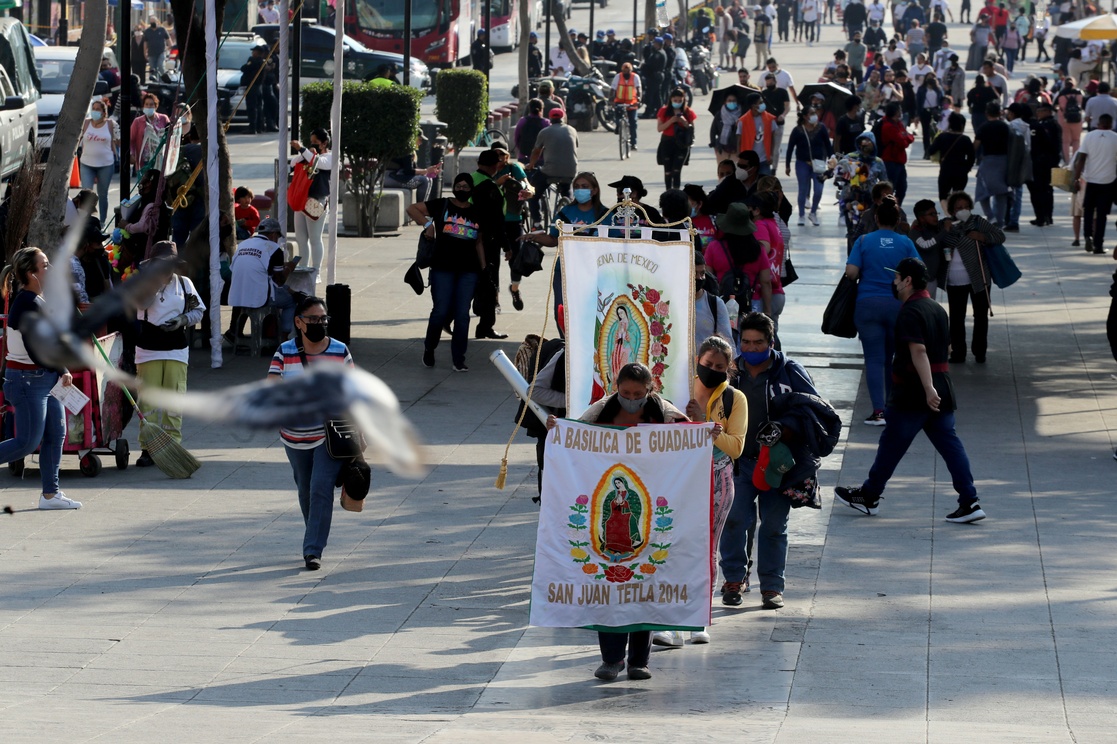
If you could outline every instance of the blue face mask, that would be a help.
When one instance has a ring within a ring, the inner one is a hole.
[[[577,203],[581,204],[585,204],[590,202],[592,198],[592,189],[578,188],[573,190],[573,195]]]
[[[681,109],[683,105],[683,102],[679,101],[673,101],[672,100],[671,105],[674,109]]]
[[[692,206],[690,211],[691,217],[696,217],[700,214],[697,208]]]
[[[101,120],[103,116],[103,112],[99,110],[91,110],[90,115],[92,120],[97,121]]]
[[[737,101],[730,101],[725,104],[727,110],[732,111],[737,110],[738,106]]]
[[[753,366],[757,366],[761,365],[768,360],[771,354],[771,349],[767,349],[763,351],[743,351],[742,356],[746,364]]]
[[[761,103],[758,108],[758,112],[762,113],[766,111],[766,104],[762,103]]]

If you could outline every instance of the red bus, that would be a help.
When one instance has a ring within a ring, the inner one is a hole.
[[[537,28],[540,23],[542,4],[541,0],[492,0],[490,13],[492,28],[490,32],[490,42],[494,50],[503,51],[513,51],[519,46],[521,27],[520,29],[519,5],[523,2],[529,3],[529,30]],[[484,17],[482,8],[482,26]]]
[[[469,57],[471,44],[476,29],[481,27],[480,0],[413,0],[411,26],[412,33],[411,54],[429,66],[449,67]],[[347,4],[346,33],[373,49],[403,54],[404,3],[399,0],[350,0]],[[507,0],[511,5],[515,0]]]

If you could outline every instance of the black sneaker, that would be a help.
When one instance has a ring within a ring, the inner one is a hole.
[[[154,462],[147,450],[143,450],[140,457],[136,460],[135,465],[137,467],[149,467],[154,465]]]
[[[422,361],[424,366],[428,368],[433,368],[435,365],[435,357],[433,349],[425,349],[423,355]]]
[[[619,673],[625,669],[624,661],[615,663],[603,662],[593,674],[598,679],[606,681],[611,681],[616,679]]]
[[[463,362],[459,364],[455,363],[452,368],[454,372],[461,373],[465,373],[469,371],[469,367]]]
[[[976,500],[965,505],[961,505],[953,512],[947,515],[946,521],[954,523],[971,523],[984,519],[986,515]]]
[[[860,488],[849,488],[840,486],[835,488],[835,498],[842,503],[854,509],[867,515],[876,515],[878,511],[879,497],[871,497],[862,495]]]
[[[726,582],[722,588],[722,605],[735,607],[743,604],[743,599],[741,590],[742,582]]]
[[[522,311],[524,308],[522,297],[518,289],[512,289],[512,285],[510,285],[509,290],[512,297],[512,302],[513,306],[516,311]]]
[[[310,555],[306,555],[304,558],[306,569],[310,571],[316,571],[320,569],[321,565],[320,559],[318,556]]]

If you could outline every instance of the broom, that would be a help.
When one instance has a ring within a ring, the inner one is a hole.
[[[176,441],[159,426],[147,420],[127,387],[120,385],[122,391],[140,419],[140,444],[149,454],[157,467],[169,477],[173,479],[181,479],[190,478],[192,474],[200,468],[200,463],[192,454]],[[91,339],[107,364],[114,366],[100,343],[95,336]]]

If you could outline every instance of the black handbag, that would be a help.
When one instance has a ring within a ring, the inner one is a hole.
[[[781,279],[782,286],[786,287],[799,279],[799,277],[790,257],[788,257],[785,263],[785,275]]]
[[[845,338],[855,338],[857,334],[856,324],[854,319],[857,295],[857,282],[843,274],[828,303],[823,315],[822,325],[821,329],[823,333]]]
[[[430,268],[433,262],[436,244],[436,240],[427,238],[424,231],[420,232],[417,249],[415,262],[419,269],[423,269]]]
[[[364,437],[356,427],[347,419],[332,419],[326,421],[324,427],[326,435],[325,443],[329,454],[332,459],[350,461],[361,456],[365,448]]]
[[[331,419],[326,421],[324,425],[325,437],[325,445],[331,458],[336,460],[351,461],[361,456],[367,445],[363,436],[357,428],[347,419]],[[297,348],[303,368],[308,367],[308,361],[300,338]]]
[[[541,246],[533,242],[525,241],[520,244],[519,249],[513,257],[510,267],[512,272],[524,277],[528,276],[542,269],[544,254]]]

